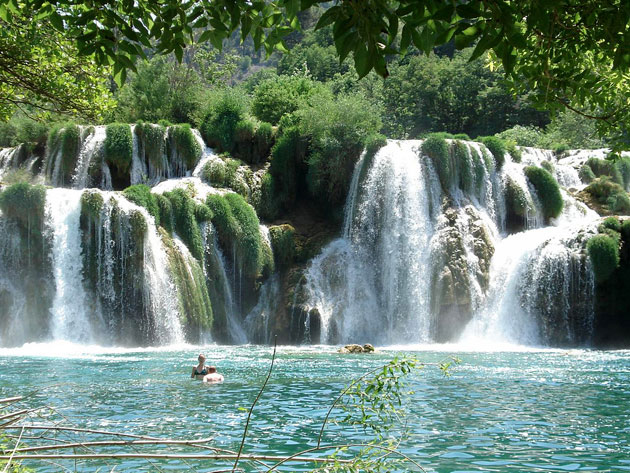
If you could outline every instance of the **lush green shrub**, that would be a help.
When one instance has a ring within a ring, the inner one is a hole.
[[[592,181],[585,189],[585,191],[595,198],[598,202],[606,207],[611,211],[626,214],[630,214],[630,199],[628,195],[620,185],[614,182],[607,176],[602,176]]]
[[[562,155],[570,149],[568,144],[563,142],[564,143],[559,143],[554,145],[552,148],[554,152],[554,154],[558,155]]]
[[[614,232],[620,232],[621,230],[621,223],[618,218],[614,217],[608,217],[603,220],[602,225],[605,229],[606,228],[616,231]]]
[[[451,186],[453,177],[453,171],[451,168],[448,145],[443,137],[435,136],[431,136],[422,143],[422,152],[429,157],[432,161],[438,174],[441,184],[445,192],[449,190]]]
[[[160,224],[169,234],[173,234],[174,222],[174,218],[173,211],[171,203],[169,199],[163,195],[159,194],[154,194],[155,196],[157,205],[159,209],[159,220]]]
[[[207,222],[212,220],[213,214],[211,210],[207,205],[201,204],[196,204],[194,212],[196,221],[199,223]]]
[[[306,144],[298,129],[292,128],[284,132],[276,141],[271,153],[272,157],[269,172],[274,177],[275,191],[279,198],[282,205],[296,199],[298,174],[300,169],[304,164],[304,160],[306,153]]]
[[[213,186],[218,187],[224,187],[226,180],[226,165],[223,161],[217,160],[213,160],[206,163],[202,168],[201,177],[203,181]]]
[[[368,137],[381,129],[381,123],[379,111],[372,102],[362,95],[341,95],[335,98],[323,94],[311,97],[309,105],[302,108],[295,112],[299,119],[300,135],[310,140],[307,177],[307,183],[310,194],[324,204],[331,207],[338,207],[344,204],[355,166],[364,148]],[[276,178],[276,184],[280,184],[281,180]],[[295,162],[300,163],[299,155]]]
[[[484,137],[481,141],[491,153],[494,158],[496,165],[497,169],[500,169],[503,165],[505,161],[505,156],[506,148],[505,143],[501,139],[494,136],[490,136],[488,137]]]
[[[495,161],[491,155],[486,148],[482,147],[481,150],[481,157],[483,161],[486,170],[487,170],[488,174],[491,174],[495,172],[496,166]]]
[[[468,194],[473,188],[474,181],[473,172],[473,164],[468,152],[468,148],[465,144],[458,140],[452,144],[453,155],[457,171],[459,188]]]
[[[202,237],[195,216],[195,209],[196,205],[192,198],[182,189],[177,189],[163,194],[171,202],[174,227],[174,231],[178,234],[189,249],[191,253],[197,260],[201,261],[203,257],[203,248]]]
[[[279,206],[278,199],[275,193],[274,177],[267,171],[262,177],[261,182],[260,199],[258,208],[256,209],[259,216],[263,219],[268,221],[272,221],[276,219],[279,213]]]
[[[508,141],[513,141],[517,146],[536,147],[540,147],[543,134],[542,130],[534,126],[529,126],[515,125],[515,126],[496,135],[498,138]]]
[[[248,204],[242,196],[234,193],[227,193],[224,198],[227,202],[234,217],[240,229],[236,243],[237,253],[237,261],[246,276],[256,277],[260,274],[262,267],[262,244],[260,230],[260,223],[253,208]]]
[[[263,81],[258,84],[254,91],[254,96],[252,104],[252,112],[260,120],[274,124],[278,124],[283,115],[291,113],[298,109],[302,101],[306,100],[308,96],[317,92],[321,92],[321,86],[306,77],[294,75],[296,76],[277,76]]]
[[[213,215],[212,221],[217,231],[221,245],[225,249],[234,250],[238,267],[242,270],[244,275],[248,277],[256,277],[261,273],[263,262],[262,243],[258,219],[254,210],[239,194],[229,193],[223,196],[216,194],[210,194],[207,199],[207,204]]]
[[[165,140],[166,134],[166,128],[160,125],[155,125],[143,122],[136,124],[134,131],[143,144],[144,152],[145,156],[155,169],[161,170],[164,162],[163,158],[166,146]]]
[[[76,165],[80,150],[81,139],[79,126],[71,123],[65,124],[60,124],[52,128],[48,135],[47,144],[48,153],[51,158],[61,159],[60,168],[62,181],[68,182]],[[52,160],[49,164],[50,168],[49,173],[57,164]],[[59,151],[61,157],[56,157]]]
[[[524,170],[527,177],[534,187],[542,205],[545,218],[554,218],[560,215],[564,204],[560,189],[556,180],[549,172],[542,168],[532,166],[528,166]]]
[[[590,238],[587,243],[587,250],[592,263],[597,283],[603,283],[609,278],[618,266],[620,260],[618,243],[614,239],[607,235],[597,235]]]
[[[628,190],[630,187],[630,157],[623,157],[616,161],[615,165],[622,177],[624,190]]]
[[[99,218],[104,202],[103,198],[100,192],[96,191],[88,190],[82,193],[81,198],[81,211],[82,215],[87,215],[95,220]]]
[[[506,146],[506,150],[510,155],[512,158],[513,162],[520,163],[522,159],[522,153],[520,149],[519,149],[514,141],[510,140],[504,140]]]
[[[127,124],[115,123],[107,125],[106,130],[106,137],[104,145],[105,158],[107,162],[116,166],[120,173],[126,173],[129,169],[131,165],[133,154],[133,139],[130,126]]]
[[[386,146],[387,142],[387,138],[383,135],[379,133],[374,134],[370,135],[366,138],[365,149],[367,156],[374,156],[382,147]]]
[[[257,163],[261,162],[268,157],[274,142],[274,132],[271,124],[266,122],[261,122],[256,129],[254,134],[253,157],[252,162]]]
[[[596,177],[591,168],[586,164],[585,164],[580,167],[578,174],[583,183],[590,184]]]
[[[453,134],[453,139],[467,141],[471,141],[471,139],[468,134],[463,133]]]
[[[469,147],[470,156],[471,158],[474,177],[474,186],[476,194],[479,196],[483,188],[485,178],[486,168],[482,159],[478,151],[473,147]]]
[[[284,225],[273,226],[269,228],[271,242],[273,250],[276,266],[282,268],[286,268],[292,265],[294,260],[296,248],[294,238],[295,230],[291,225],[283,224]]]
[[[622,222],[620,232],[626,242],[630,242],[630,219],[627,219]]]
[[[541,162],[541,167],[546,170],[551,174],[554,174],[555,170],[555,168],[553,164],[549,161],[545,160]]]
[[[4,215],[11,219],[16,220],[25,226],[29,226],[30,223],[34,223],[37,228],[42,225],[45,211],[46,191],[44,187],[40,185],[33,185],[23,182],[9,186],[0,193],[0,209]]]
[[[247,105],[245,97],[237,91],[232,89],[218,92],[210,106],[201,124],[201,132],[204,139],[208,145],[216,148],[220,151],[233,152],[235,145],[235,132],[237,124],[247,116]]]
[[[182,158],[188,168],[192,170],[201,157],[202,153],[201,145],[193,135],[190,125],[186,124],[180,124],[168,128],[168,132],[178,155]]]
[[[157,200],[156,195],[151,193],[151,188],[143,184],[138,184],[127,187],[123,192],[123,195],[130,201],[144,208],[154,217],[156,226],[160,224],[160,209]]]
[[[506,207],[509,214],[515,215],[519,217],[526,217],[529,205],[527,195],[523,189],[511,178],[508,176],[506,181],[505,192]]]
[[[604,160],[596,158],[589,158],[586,163],[597,177],[606,176],[610,177],[612,181],[620,185],[623,185],[624,181],[622,176],[618,169],[613,161],[608,160]]]
[[[454,135],[450,133],[446,132],[433,132],[425,135],[425,139],[434,138],[445,140],[448,139],[454,139]]]

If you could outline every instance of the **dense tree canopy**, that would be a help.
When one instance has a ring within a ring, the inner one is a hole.
[[[352,55],[358,76],[364,76],[373,69],[383,77],[389,75],[388,60],[392,55],[405,53],[411,45],[428,54],[436,46],[452,42],[459,48],[474,45],[473,59],[488,51],[495,62],[501,64],[516,91],[531,90],[533,99],[541,106],[559,109],[567,107],[599,119],[601,132],[615,131],[618,142],[630,145],[629,127],[630,121],[630,3],[624,0],[461,0],[450,2],[442,0],[342,0],[334,2],[319,18],[316,28],[332,27],[335,50],[341,59]],[[121,84],[138,57],[144,57],[148,49],[161,53],[173,52],[181,61],[185,48],[194,42],[211,42],[217,49],[237,29],[242,38],[251,37],[256,48],[286,50],[285,38],[300,27],[298,13],[331,3],[320,0],[284,0],[264,1],[202,0],[198,1],[158,0],[79,2],[72,0],[0,0],[0,19],[8,43],[19,41],[20,25],[44,22],[75,47],[79,55],[100,65],[110,66],[117,81]],[[9,44],[2,48],[10,58],[23,60],[30,52],[11,49]],[[7,79],[3,78],[1,87],[6,87]]]

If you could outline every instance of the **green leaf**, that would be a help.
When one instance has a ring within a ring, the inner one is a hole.
[[[49,19],[51,23],[57,30],[62,31],[64,30],[64,25],[62,17],[56,12],[53,12],[49,17]]]
[[[362,42],[359,42],[354,52],[355,67],[357,72],[360,78],[361,78],[368,74],[372,68],[373,62],[372,56],[368,52],[365,46]]]
[[[174,49],[174,52],[178,62],[181,63],[183,58],[183,49],[178,45],[176,45]]]
[[[198,40],[198,43],[203,43],[209,40],[211,37],[213,33],[213,31],[211,30],[205,30],[200,36]]]
[[[340,7],[334,6],[327,10],[320,18],[318,22],[315,27],[315,31],[316,30],[323,28],[331,24],[337,20],[341,11]]]

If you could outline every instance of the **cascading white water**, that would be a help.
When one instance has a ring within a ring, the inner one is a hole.
[[[106,135],[106,130],[104,126],[96,126],[94,130],[81,140],[81,145],[80,150],[72,180],[72,187],[75,189],[82,189],[88,186],[88,171],[93,159],[101,154]],[[85,127],[80,127],[82,135],[85,131]]]
[[[0,181],[3,175],[12,167],[12,162],[14,157],[18,151],[18,147],[13,148],[4,148],[0,149]]]
[[[56,188],[47,191],[46,198],[46,223],[52,238],[52,264],[56,290],[51,311],[51,326],[53,338],[57,340],[65,340],[84,343],[93,341],[94,337],[93,328],[88,316],[87,298],[83,284],[81,248],[81,235],[79,225],[81,206],[81,191]]]
[[[419,142],[392,142],[379,151],[373,159],[363,181],[356,186],[362,189],[358,196],[349,197],[354,215],[344,237],[331,243],[312,261],[305,275],[309,306],[318,308],[321,317],[323,341],[373,340],[378,343],[391,343],[395,341],[427,341],[429,337],[430,315],[430,249],[429,244],[434,227],[430,203],[440,200],[440,196],[431,194],[435,188],[427,177],[431,174],[422,169],[431,166],[428,160],[421,160],[418,153]],[[360,163],[354,173],[360,172]]]
[[[492,261],[490,286],[487,299],[466,329],[460,340],[465,343],[513,343],[539,345],[549,343],[550,333],[545,323],[554,325],[553,330],[562,332],[563,342],[576,342],[576,335],[568,317],[572,309],[577,312],[588,334],[592,328],[594,289],[594,278],[582,253],[582,244],[574,242],[576,230],[564,227],[546,227],[508,236],[499,243]],[[585,307],[575,308],[576,300],[583,300]],[[576,296],[571,300],[570,295]]]

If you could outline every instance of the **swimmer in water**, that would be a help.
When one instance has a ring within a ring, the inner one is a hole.
[[[205,364],[206,357],[202,354],[199,354],[198,359],[198,365],[192,368],[191,378],[197,379],[199,380],[203,380],[205,376],[209,373],[208,368]]]
[[[206,383],[221,383],[225,380],[224,379],[223,375],[219,374],[214,366],[209,366],[208,368],[207,366],[208,372],[208,374],[203,377],[203,382]]]

